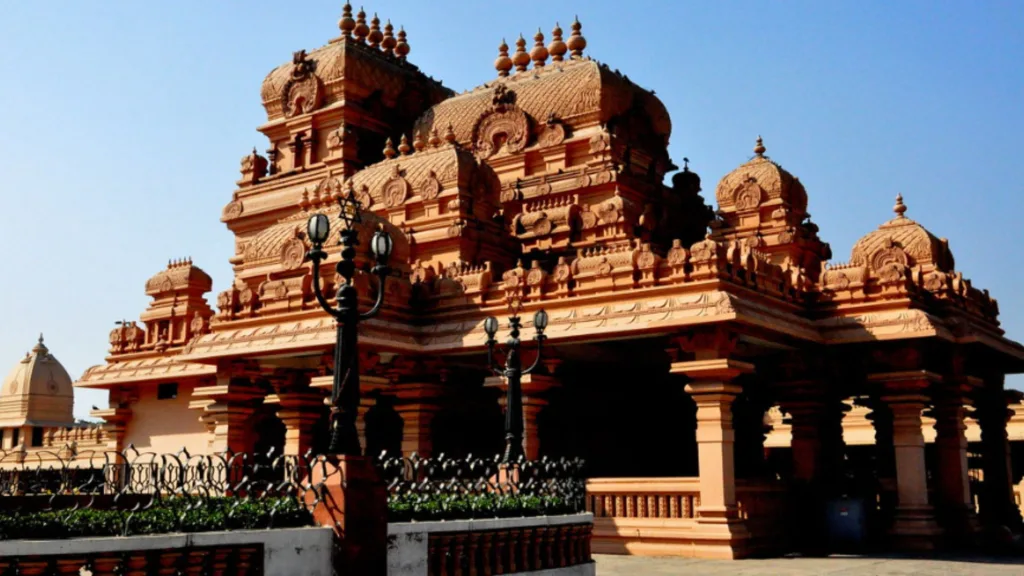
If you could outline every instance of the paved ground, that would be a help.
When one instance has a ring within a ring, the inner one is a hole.
[[[671,575],[698,576],[812,576],[825,575],[848,576],[1024,576],[1024,557],[1017,559],[1004,558],[934,559],[863,557],[787,558],[726,561],[608,555],[594,555],[598,576],[667,576]]]

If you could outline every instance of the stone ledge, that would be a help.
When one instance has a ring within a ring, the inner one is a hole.
[[[593,515],[589,513],[569,515],[486,519],[393,523],[388,523],[388,536],[393,535],[413,533],[472,532],[542,526],[554,526],[574,524],[593,524]]]

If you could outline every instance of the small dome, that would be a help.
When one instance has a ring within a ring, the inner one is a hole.
[[[898,195],[894,209],[897,216],[882,225],[876,230],[862,237],[853,247],[850,260],[852,264],[865,265],[878,269],[885,262],[896,258],[904,265],[912,267],[920,266],[945,272],[954,271],[954,260],[946,239],[937,238],[921,225],[905,216],[906,208],[901,195]]]
[[[807,206],[807,194],[802,182],[763,153],[767,150],[759,136],[754,150],[755,154],[753,158],[722,178],[716,189],[716,198],[719,208],[734,208],[748,200],[746,196],[757,196],[755,205],[767,200],[778,199],[788,202],[792,211],[799,215],[805,214]]]
[[[63,366],[49,351],[40,335],[38,343],[10,371],[0,387],[0,424],[6,425],[35,424],[62,424],[75,422],[72,414],[73,400],[72,380]]]

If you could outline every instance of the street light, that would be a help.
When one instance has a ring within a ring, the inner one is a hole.
[[[384,297],[384,282],[390,270],[387,264],[393,248],[393,238],[382,228],[378,228],[371,241],[371,250],[377,262],[371,272],[379,278],[375,303],[369,311],[361,314],[358,310],[358,295],[352,281],[355,271],[355,248],[358,244],[358,231],[352,225],[361,223],[360,206],[351,189],[339,198],[341,220],[345,227],[340,231],[341,259],[336,266],[337,273],[345,280],[337,289],[336,300],[337,308],[331,307],[323,295],[320,285],[320,263],[328,257],[322,246],[330,234],[330,222],[326,215],[319,213],[313,215],[308,221],[307,232],[313,247],[306,256],[313,262],[313,284],[315,296],[321,307],[337,321],[337,331],[334,355],[334,373],[331,399],[332,425],[329,454],[361,455],[361,451],[355,426],[360,394],[357,346],[358,333],[357,328],[358,322],[376,316],[380,311]]]
[[[521,383],[522,375],[532,373],[540,363],[543,340],[547,339],[544,333],[548,323],[548,314],[543,310],[538,310],[534,316],[535,338],[538,344],[537,355],[530,367],[524,370],[520,353],[520,334],[521,322],[517,311],[509,319],[510,334],[506,344],[504,368],[495,362],[494,350],[497,343],[495,336],[498,329],[498,320],[491,315],[484,320],[484,329],[488,337],[487,343],[488,351],[488,367],[496,374],[505,378],[507,384],[506,397],[505,432],[506,445],[503,460],[505,464],[515,462],[523,453],[523,417]]]

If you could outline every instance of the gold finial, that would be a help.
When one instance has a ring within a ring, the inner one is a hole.
[[[367,37],[370,47],[377,48],[383,38],[383,34],[380,27],[380,20],[375,12],[371,22],[370,31]]]
[[[894,212],[896,213],[898,218],[905,218],[904,213],[906,212],[907,208],[903,201],[902,195],[898,194],[896,198],[896,203],[893,208]]]
[[[530,55],[525,51],[526,41],[521,33],[519,37],[516,41],[516,51],[513,57],[513,62],[518,73],[519,72],[526,71],[530,62]]]
[[[403,155],[408,155],[412,149],[408,141],[407,136],[403,133],[400,139],[400,143],[398,147],[398,151]]]
[[[396,156],[396,152],[393,146],[392,140],[389,136],[386,141],[384,150],[383,151],[384,156],[388,159],[390,159]]]
[[[530,54],[535,68],[540,68],[544,66],[549,54],[548,50],[544,45],[544,35],[539,27],[535,37],[534,35],[535,44]]]
[[[513,63],[511,59],[508,55],[509,48],[504,39],[503,39],[499,47],[499,55],[494,64],[496,71],[497,69],[499,77],[504,77],[508,76],[509,72],[513,67]]]
[[[399,58],[405,60],[411,49],[407,41],[407,36],[404,30],[404,26],[400,26],[397,43],[395,47],[395,53]]]
[[[423,132],[421,131],[416,134],[413,142],[413,146],[416,152],[419,152],[425,149],[426,143]]]
[[[385,53],[389,54],[393,54],[397,42],[395,39],[393,32],[393,26],[389,19],[385,26],[384,38],[381,45]]]
[[[361,42],[365,40],[369,32],[369,28],[366,22],[366,14],[362,7],[361,8],[357,15],[355,28],[353,32],[356,39]]]
[[[566,43],[563,41],[562,36],[563,31],[557,22],[552,32],[552,40],[548,47],[548,51],[550,54],[553,62],[562,62],[567,51]]]
[[[446,127],[444,135],[444,140],[448,143],[453,145],[456,141],[456,135],[453,128],[452,124],[449,122]]]
[[[352,6],[347,1],[343,8],[343,16],[339,21],[338,25],[343,37],[348,38],[352,37],[352,32],[356,25],[355,21],[352,17]]]
[[[587,44],[586,39],[582,36],[581,31],[582,26],[578,19],[578,16],[576,16],[572,25],[572,31],[567,45],[571,53],[571,58],[576,59],[582,58],[583,52]]]
[[[436,127],[431,129],[428,142],[430,146],[435,148],[439,146],[442,141],[438,134]]]
[[[757,138],[755,148],[754,146],[754,151],[757,156],[762,157],[765,151],[766,151],[766,147],[763,145],[763,141],[760,135]]]

